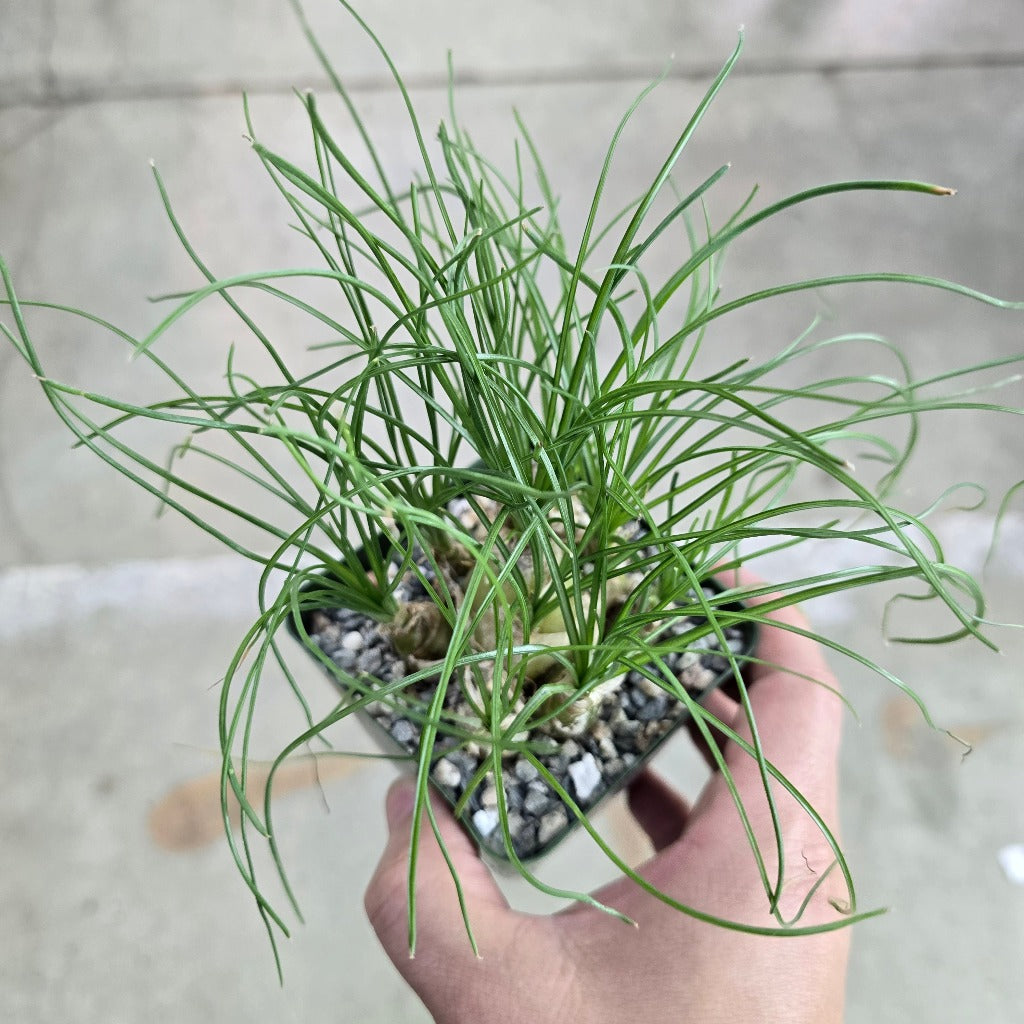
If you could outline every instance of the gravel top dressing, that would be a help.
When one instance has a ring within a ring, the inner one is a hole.
[[[603,798],[622,787],[666,736],[691,718],[684,702],[639,671],[631,670],[597,689],[583,713],[567,723],[553,720],[543,734],[530,736],[534,754],[558,786],[552,786],[530,759],[515,749],[503,752],[501,777],[509,834],[501,826],[497,782],[491,769],[471,792],[462,821],[482,848],[500,857],[508,857],[507,842],[519,859],[541,855],[568,833],[575,817],[558,791],[563,789],[582,810],[590,810]],[[342,608],[324,608],[308,614],[307,628],[312,639],[340,670],[371,689],[422,671],[430,662],[397,651],[388,630],[368,615]],[[403,691],[367,705],[365,712],[398,749],[414,758],[418,753],[424,712],[436,694],[440,673],[423,677]],[[436,736],[431,780],[454,807],[491,754],[478,740],[464,740],[441,729]],[[664,664],[691,696],[698,700],[731,674],[729,659],[721,653],[717,636],[705,636],[684,651],[664,654]],[[480,716],[468,694],[478,692],[466,666],[455,670],[445,690],[442,717],[452,731],[480,729]],[[394,595],[400,603],[412,605],[430,597],[417,573],[410,569],[398,583]],[[729,649],[741,659],[751,648],[752,628],[731,625],[723,630]],[[703,622],[700,617],[680,617],[667,626],[667,634],[681,635]],[[417,572],[429,581],[434,572],[424,557]],[[717,591],[706,585],[705,596],[712,599]]]

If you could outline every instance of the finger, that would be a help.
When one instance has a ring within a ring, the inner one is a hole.
[[[812,631],[808,620],[798,605],[789,605],[767,613],[765,617],[768,622],[761,622],[755,652],[758,660],[752,664],[745,676],[753,684],[780,668],[815,678],[819,675],[831,676],[821,646],[801,634]],[[749,570],[742,568],[729,577],[729,584],[752,588],[763,588],[764,581]],[[749,605],[755,607],[777,600],[781,594],[769,593],[742,599]]]
[[[364,903],[368,917],[386,952],[411,984],[433,964],[446,962],[450,965],[474,960],[451,872],[424,810],[416,863],[416,930],[415,961],[411,961],[408,886],[410,843],[414,815],[415,787],[412,778],[402,777],[391,786],[385,806],[390,834],[384,853],[366,891]],[[513,914],[472,843],[441,799],[431,792],[431,804],[439,832],[461,882],[472,928],[482,954],[499,944],[505,918]]]
[[[782,724],[785,719],[793,720],[794,728],[785,731],[794,741],[802,733],[801,749],[806,750],[807,741],[821,741],[822,753],[834,755],[838,744],[843,704],[839,696],[839,683],[826,660],[823,647],[812,638],[812,627],[801,609],[795,605],[777,609],[767,616],[773,625],[762,625],[756,651],[759,662],[752,670],[749,691],[750,701],[758,720],[763,715]],[[744,583],[759,582],[750,572],[740,572]],[[770,600],[773,594],[753,601],[755,605]]]
[[[752,743],[755,728],[766,758],[795,784],[821,810],[827,811],[834,802],[843,705],[838,696],[838,683],[825,659],[822,647],[807,635],[811,627],[800,609],[792,605],[770,612],[762,623],[755,653],[758,660],[751,668],[747,690],[754,723],[740,713],[735,720],[738,734]],[[758,762],[733,743],[728,752],[728,762],[743,795],[752,787],[762,787]],[[739,581],[742,585],[761,586],[761,581],[749,571],[740,570]],[[770,601],[774,594],[749,599],[754,606]]]
[[[628,790],[628,806],[635,819],[649,838],[656,852],[660,851],[678,839],[684,831],[689,813],[689,805],[685,798],[649,769],[645,769],[631,783]]]
[[[700,702],[702,707],[721,722],[731,726],[739,715],[740,706],[737,702],[717,688],[704,696]],[[712,771],[717,770],[719,766],[717,758],[713,754],[705,737],[695,720],[691,717],[687,724],[687,729],[694,745]],[[714,740],[721,746],[722,738],[714,723],[705,720]]]

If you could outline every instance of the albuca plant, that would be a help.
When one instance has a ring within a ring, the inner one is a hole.
[[[733,359],[721,333],[728,314],[788,293],[867,281],[926,286],[995,305],[1014,306],[945,280],[882,272],[803,280],[729,298],[719,293],[718,265],[729,244],[782,212],[841,192],[887,190],[936,196],[950,189],[909,181],[846,181],[802,191],[754,212],[752,197],[724,223],[714,227],[704,202],[729,167],[690,187],[677,185],[676,165],[739,56],[739,44],[675,140],[650,186],[624,210],[606,211],[605,188],[622,131],[650,88],[633,102],[610,141],[581,236],[567,240],[540,156],[522,123],[509,173],[476,149],[453,109],[429,144],[398,71],[358,14],[343,2],[379,50],[405,103],[421,161],[408,186],[393,184],[354,103],[310,32],[365,154],[357,157],[325,119],[315,95],[298,98],[312,138],[311,159],[304,165],[261,144],[246,105],[251,146],[322,265],[215,276],[192,247],[157,173],[157,187],[176,236],[204,278],[142,339],[77,309],[20,300],[2,263],[10,322],[2,327],[79,443],[262,569],[259,617],[239,643],[221,686],[222,801],[242,808],[242,832],[227,839],[272,937],[288,928],[266,893],[255,847],[265,841],[293,906],[272,817],[273,774],[287,758],[331,747],[332,728],[361,711],[386,728],[416,772],[418,799],[411,844],[410,943],[415,939],[414,869],[425,823],[441,838],[427,796],[431,777],[481,843],[546,892],[592,903],[592,897],[547,886],[525,860],[579,822],[615,865],[664,902],[727,927],[785,935],[843,926],[862,917],[842,851],[817,813],[764,756],[753,719],[749,744],[703,707],[698,698],[717,682],[732,686],[750,717],[742,669],[757,659],[753,629],[779,608],[869,586],[907,584],[945,606],[950,622],[932,642],[971,636],[988,645],[982,589],[970,575],[947,562],[922,510],[897,509],[888,499],[930,413],[942,410],[1017,414],[1021,411],[978,395],[974,376],[998,363],[916,380],[897,349],[872,336],[818,337],[815,329],[758,361]],[[688,719],[728,782],[723,745],[739,744],[758,764],[769,803],[787,790],[819,825],[848,888],[847,913],[813,929],[783,918],[777,906],[786,871],[781,842],[773,869],[748,830],[776,927],[713,918],[656,890],[619,858],[590,821],[590,807],[677,723]],[[93,321],[164,376],[168,397],[150,404],[89,392],[49,378],[27,323],[39,306]],[[200,390],[174,368],[168,335],[198,304],[227,302],[262,355],[251,360],[231,347],[219,391]],[[279,666],[307,718],[307,727],[277,756],[261,805],[249,798],[247,775],[261,684],[268,661]],[[734,570],[760,556],[810,541],[852,544],[863,551],[863,564],[835,573],[801,563],[792,578],[742,588]],[[862,374],[782,386],[779,373],[835,346],[859,346],[880,359]],[[282,631],[296,635],[341,687],[337,707],[316,718],[289,663],[297,646]],[[284,341],[263,328],[245,302],[251,294],[283,304],[299,324]],[[182,434],[172,458],[139,448],[131,429],[140,419],[168,425]],[[861,479],[842,454],[853,443],[884,467],[872,483]],[[300,373],[288,365],[300,329],[323,358]],[[890,673],[830,635],[818,641],[903,687]],[[805,476],[830,481],[820,498],[795,500],[791,485]],[[668,249],[685,252],[668,274],[654,277],[649,266]],[[705,371],[709,337],[720,365]],[[222,482],[205,485],[212,465]]]

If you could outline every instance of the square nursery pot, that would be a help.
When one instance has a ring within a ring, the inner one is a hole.
[[[685,704],[633,670],[603,703],[585,734],[564,740],[551,739],[553,750],[536,756],[586,814],[630,782],[672,734],[692,719]],[[517,859],[527,861],[548,852],[580,824],[576,817],[529,760],[517,752],[506,753],[502,775],[510,838]],[[401,658],[370,616],[344,608],[324,607],[303,612],[303,625],[312,642],[343,672],[373,686],[393,681],[406,671]],[[438,733],[430,782],[453,808],[487,755],[485,751]],[[702,648],[667,657],[666,662],[689,693],[699,702],[732,676],[728,660],[720,653],[717,637],[705,637]],[[500,860],[510,860],[499,816],[495,781],[491,772],[475,789],[460,819],[481,850]],[[385,753],[417,757],[421,726],[393,704],[374,702],[358,713],[376,743]],[[724,630],[726,640],[741,666],[756,644],[756,624],[743,621]],[[444,707],[456,708],[461,695],[456,675],[449,682]],[[437,684],[426,680],[415,685],[417,703],[428,702]],[[708,596],[722,589],[712,580],[703,584]],[[399,586],[422,587],[414,577]],[[345,693],[344,684],[328,671],[333,682]],[[741,608],[738,602],[722,610]],[[700,624],[696,616],[686,622]]]

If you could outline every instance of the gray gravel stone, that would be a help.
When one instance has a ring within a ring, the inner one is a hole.
[[[523,808],[530,814],[536,817],[540,816],[551,806],[552,800],[552,795],[549,790],[545,787],[545,791],[539,791],[529,788],[523,801]]]
[[[417,741],[419,734],[419,730],[413,723],[406,719],[398,719],[392,726],[390,731],[395,740],[403,745],[411,745]]]
[[[642,736],[642,731],[639,730],[632,734],[619,736],[617,739],[617,750],[620,756],[626,752],[636,752],[638,748],[638,741]],[[643,723],[637,723],[639,726]]]
[[[364,649],[359,655],[356,662],[356,668],[360,671],[372,675],[378,671],[383,663],[383,656],[379,649],[372,648]]]
[[[640,722],[634,718],[627,718],[623,716],[622,720],[616,722],[612,727],[613,733],[618,737],[630,737],[635,735],[642,727]]]
[[[654,722],[664,717],[668,709],[668,698],[663,692],[659,692],[659,694],[649,699],[643,706],[638,709],[637,715],[637,719],[642,722]]]
[[[645,676],[640,675],[636,683],[636,687],[641,693],[647,697],[652,698],[656,697],[664,692],[658,684]]]
[[[538,824],[531,820],[527,820],[522,829],[516,838],[515,844],[517,853],[521,856],[528,856],[532,854],[537,850],[538,844],[537,836],[538,830]]]
[[[507,817],[509,833],[515,845],[519,844],[523,833],[527,825],[527,820],[520,814],[516,812],[510,812]]]
[[[532,763],[524,758],[520,758],[516,762],[514,769],[514,773],[517,779],[525,783],[529,783],[539,778],[539,772],[536,766]]]
[[[525,792],[523,787],[519,785],[513,785],[511,786],[506,786],[505,792],[506,802],[509,809],[518,811],[523,808]]]
[[[436,762],[432,771],[432,777],[437,784],[452,790],[456,789],[461,785],[462,777],[458,767],[447,757],[443,757]]]
[[[617,756],[617,749],[614,741],[612,729],[607,723],[598,721],[593,728],[593,736],[599,757],[604,760],[612,759]]]
[[[699,663],[694,663],[685,669],[681,675],[681,681],[687,688],[695,690],[702,690],[712,683],[715,677],[714,673]]]
[[[355,668],[356,662],[356,656],[352,651],[342,648],[332,654],[332,659],[338,667],[345,671],[351,671]]]
[[[468,780],[476,770],[478,763],[476,759],[466,751],[462,749],[455,749],[446,754],[446,758],[454,765],[458,768],[462,776],[463,781]]]
[[[610,711],[607,718],[607,725],[613,730],[622,723],[629,720],[620,704],[616,704]]]
[[[568,813],[564,806],[560,805],[543,815],[539,823],[537,838],[539,844],[543,846],[552,840],[568,823]]]

